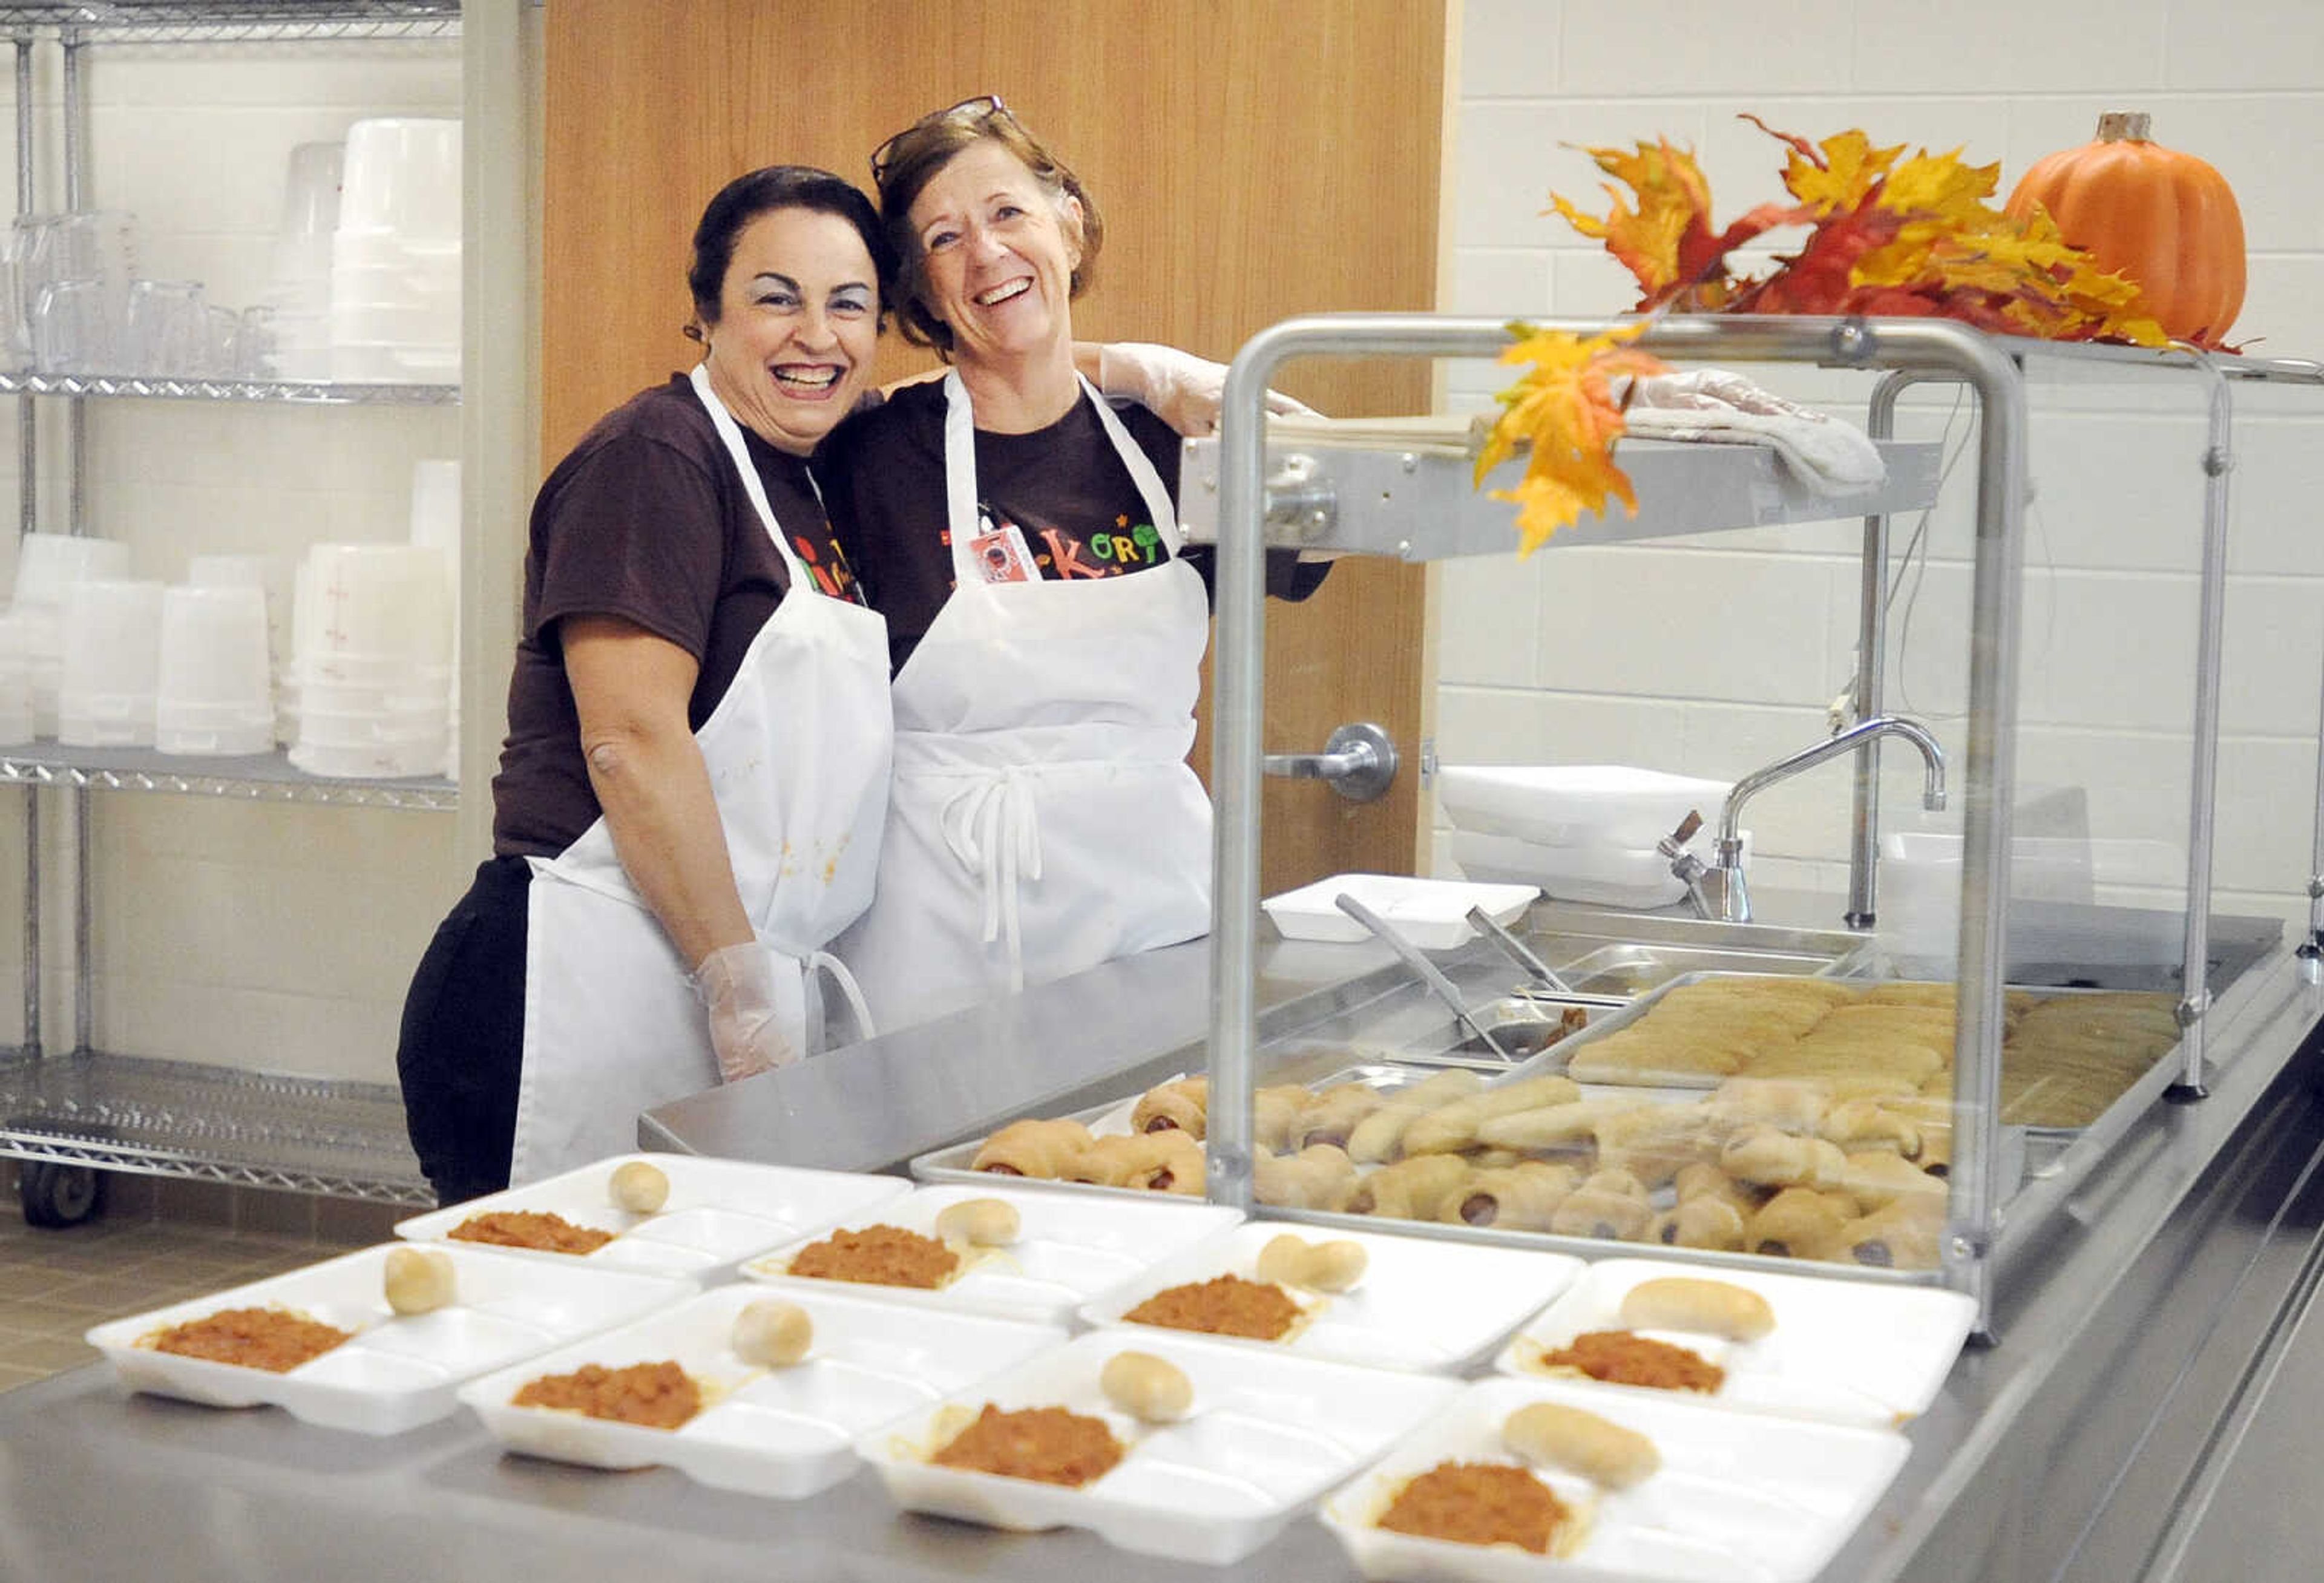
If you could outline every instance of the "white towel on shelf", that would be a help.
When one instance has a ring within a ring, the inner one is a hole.
[[[1774,394],[1731,370],[1699,369],[1643,377],[1636,382],[1626,413],[1627,431],[1641,437],[1690,441],[1770,445],[1810,489],[1825,495],[1853,494],[1875,488],[1886,481],[1886,466],[1876,445],[1856,426]]]

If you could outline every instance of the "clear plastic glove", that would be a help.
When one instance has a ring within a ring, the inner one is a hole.
[[[1148,408],[1184,437],[1203,437],[1216,432],[1228,365],[1212,362],[1167,345],[1143,343],[1104,343],[1099,351],[1100,389],[1106,396],[1132,400]],[[1312,409],[1271,389],[1266,392],[1265,406],[1270,414],[1315,416]]]
[[[1731,370],[1703,369],[1643,377],[1636,382],[1625,414],[1627,431],[1642,437],[1770,445],[1808,487],[1823,495],[1854,493],[1876,487],[1886,480],[1886,464],[1876,446],[1853,425],[1775,395]]]
[[[762,1072],[793,1064],[801,1057],[778,1024],[774,959],[765,947],[752,940],[715,950],[704,959],[689,980],[707,1013],[711,1037],[723,1081],[730,1082]]]

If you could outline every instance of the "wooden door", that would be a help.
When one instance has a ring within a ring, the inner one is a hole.
[[[706,198],[731,176],[770,162],[818,163],[865,183],[868,150],[927,110],[993,91],[1080,172],[1105,214],[1108,233],[1093,288],[1074,307],[1083,338],[1161,340],[1224,361],[1258,329],[1300,312],[1433,308],[1447,21],[1444,0],[1154,0],[1148,4],[1059,5],[1054,0],[558,0],[548,7],[543,331],[543,456],[553,462],[598,415],[690,358],[684,276],[691,229]],[[1411,872],[1418,832],[1417,762],[1426,674],[1421,572],[1385,562],[1344,562],[1313,602],[1268,610],[1266,745],[1272,751],[1317,751],[1341,722],[1370,718],[1387,727],[1406,759],[1388,797],[1360,806],[1312,782],[1269,782],[1263,808],[1262,881],[1268,891],[1344,869]],[[1280,387],[1334,415],[1391,415],[1426,410],[1430,374],[1422,363],[1316,362],[1286,369]],[[925,355],[891,336],[880,372],[884,379],[927,365]],[[1207,732],[1194,761],[1208,767]]]

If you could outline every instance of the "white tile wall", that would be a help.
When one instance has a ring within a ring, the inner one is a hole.
[[[397,1020],[410,972],[434,926],[465,883],[448,815],[236,805],[177,796],[93,796],[93,1040],[101,1048],[135,1054],[392,1083]],[[142,273],[203,280],[211,301],[244,307],[263,291],[291,147],[337,136],[366,115],[460,114],[460,57],[456,40],[362,43],[93,47],[83,59],[89,112],[88,201],[138,215]],[[338,409],[116,401],[89,403],[88,495],[91,530],[128,541],[136,575],[180,579],[189,555],[224,550],[294,557],[310,541],[393,539],[405,535],[412,461],[458,454],[456,409]],[[52,1050],[71,1045],[72,938],[60,798],[48,794],[42,806],[45,907],[44,1040]],[[0,818],[1,1045],[21,1041],[24,842],[17,792]],[[36,51],[35,111],[44,139],[41,204],[58,207],[57,56]],[[42,417],[42,525],[62,528],[66,499],[53,406]],[[0,490],[15,494],[15,446],[0,455]],[[13,577],[14,536],[0,534],[0,578]]]
[[[1788,0],[1776,25],[1738,26],[1731,6],[1669,0],[1645,14],[1621,0],[1468,0],[1463,29],[1447,309],[1467,313],[1600,315],[1628,308],[1635,284],[1600,248],[1543,210],[1552,189],[1600,213],[1599,174],[1578,147],[1665,135],[1699,151],[1721,221],[1780,194],[1781,148],[1739,114],[1813,138],[1846,129],[1998,165],[2002,194],[2039,155],[2087,141],[2102,109],[2147,109],[2161,140],[2215,163],[2237,189],[2251,251],[2251,290],[2235,332],[2262,355],[2324,355],[2324,212],[2314,170],[2324,107],[2324,8],[2309,0],[1960,0],[1938,12],[1907,0]],[[1857,525],[1840,522],[1666,544],[1545,551],[1523,566],[1447,567],[1437,709],[1445,762],[1628,762],[1729,778],[1813,740],[1855,661]],[[2136,851],[2167,870],[2186,840],[2205,394],[2190,380],[2130,387],[2043,382],[2034,387],[2034,503],[2027,516],[2020,783],[2087,787],[2096,834],[2153,843]],[[2314,503],[2324,497],[2324,392],[2238,390],[2215,905],[2305,921],[2324,633],[2324,549]],[[1961,760],[1974,459],[1957,467],[1927,529],[1925,574],[1904,585],[1891,609],[1890,704],[1927,719]],[[1849,777],[1828,768],[1769,794],[1750,811],[1761,880],[1843,887]],[[1859,415],[1868,382],[1831,371],[1755,368],[1763,383]],[[1903,438],[1970,437],[1947,394],[1914,391],[1899,414]],[[1503,380],[1489,364],[1462,364],[1447,379],[1454,405],[1474,410]],[[2140,905],[2180,906],[2168,871],[2100,876]],[[1886,805],[1909,810],[1917,787],[1897,750],[1886,755]]]

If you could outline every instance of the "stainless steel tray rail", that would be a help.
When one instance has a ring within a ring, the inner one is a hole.
[[[1660,355],[1912,370],[1965,382],[1977,397],[1979,422],[1969,676],[1952,1190],[1942,1250],[1946,1279],[1978,1300],[1981,1326],[1989,1326],[1992,1304],[1984,1266],[1995,1224],[2004,918],[2014,763],[2026,419],[2023,376],[1997,340],[1950,321],[1674,317],[1653,323],[1636,344]],[[1489,357],[1507,342],[1507,320],[1462,317],[1352,314],[1294,318],[1259,333],[1239,351],[1228,373],[1221,418],[1216,686],[1212,791],[1219,805],[1214,840],[1211,1081],[1224,1095],[1249,1095],[1253,1070],[1252,951],[1258,917],[1258,818],[1263,691],[1265,465],[1264,392],[1279,365],[1300,356]],[[1225,1104],[1209,1137],[1211,1193],[1222,1201],[1250,1208],[1251,1160],[1248,1101]],[[1554,321],[1548,327],[1596,335],[1611,327],[1602,321]]]

